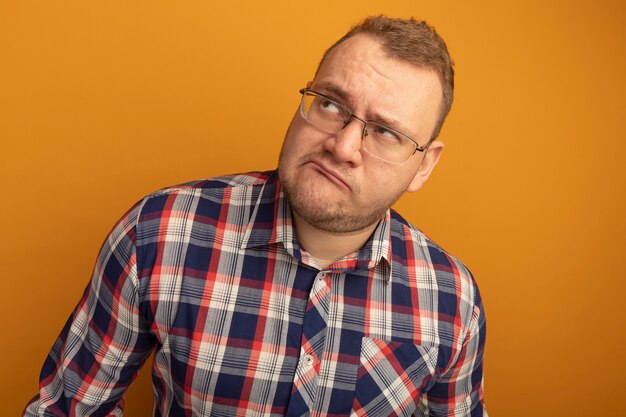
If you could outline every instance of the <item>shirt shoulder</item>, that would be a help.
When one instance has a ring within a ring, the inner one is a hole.
[[[263,185],[269,180],[276,176],[276,171],[251,171],[253,172],[235,174],[213,177],[205,179],[191,181],[173,186],[166,187],[149,194],[145,198],[147,199],[159,196],[180,193],[193,193],[199,191],[221,190],[231,188],[256,186]]]
[[[121,220],[132,237],[137,250],[138,262],[153,262],[152,257],[165,250],[178,253],[185,250],[192,243],[197,244],[200,238],[203,242],[212,239],[222,245],[221,234],[228,229],[231,244],[236,245],[241,238],[261,193],[266,186],[276,181],[277,171],[257,171],[247,173],[222,176],[189,182],[164,188],[146,195],[133,206]]]
[[[163,188],[144,196],[138,204],[141,208],[142,215],[174,208],[178,211],[192,210],[194,206],[193,202],[201,199],[220,204],[227,204],[248,203],[253,199],[254,189],[259,189],[266,184],[273,181],[277,176],[276,171],[255,171],[251,172],[227,175],[192,181]]]
[[[463,345],[483,328],[485,318],[480,293],[473,275],[462,261],[448,252],[393,210],[391,216],[391,242],[393,257],[392,268],[392,282],[398,282],[419,294],[418,299],[423,301],[420,310],[429,310],[433,312],[433,327],[438,327],[441,336],[438,340],[440,351],[438,362],[439,369],[446,370],[451,368],[459,358]]]
[[[391,218],[391,242],[393,257],[392,269],[394,276],[406,281],[409,286],[417,285],[418,289],[426,287],[437,290],[439,298],[445,298],[448,305],[459,306],[458,310],[454,312],[453,316],[461,316],[463,323],[469,323],[475,306],[480,303],[480,297],[475,279],[467,266],[458,258],[447,251],[392,209]]]
[[[391,209],[391,234],[392,244],[395,242],[394,249],[398,249],[399,243],[403,243],[406,248],[403,258],[407,259],[412,256],[430,258],[433,264],[451,267],[456,267],[462,270],[464,274],[471,275],[468,269],[462,261],[447,251],[425,234],[418,228],[406,220],[398,213]]]

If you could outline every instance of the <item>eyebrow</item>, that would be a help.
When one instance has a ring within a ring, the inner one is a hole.
[[[336,96],[343,101],[346,106],[352,110],[351,106],[349,106],[344,102],[351,102],[351,95],[332,82],[324,81],[312,86],[316,91],[323,90],[320,92],[329,93]],[[413,137],[405,132],[409,130],[406,126],[397,119],[384,116],[377,112],[374,112],[372,119],[366,119],[369,121],[383,125],[392,129],[409,137]]]
[[[333,83],[327,82],[322,82],[318,84],[313,88],[316,90],[322,89],[326,92],[333,94],[337,96],[341,99],[345,101],[350,101],[350,95],[346,92]]]

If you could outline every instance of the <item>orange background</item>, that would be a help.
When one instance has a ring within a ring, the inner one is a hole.
[[[142,195],[164,186],[212,175],[275,167],[282,136],[299,100],[298,90],[310,80],[322,51],[356,21],[369,14],[413,15],[430,21],[446,39],[457,66],[456,102],[441,137],[447,145],[441,162],[425,189],[402,199],[396,206],[415,224],[470,266],[479,283],[487,306],[486,399],[491,416],[542,416],[623,415],[626,333],[624,267],[626,148],[624,131],[626,86],[626,9],[622,1],[338,1],[334,0],[267,2],[153,1],[47,2],[7,0],[0,3],[0,182],[2,193],[0,234],[2,342],[0,346],[2,414],[16,416],[36,390],[38,372],[50,347],[87,283],[98,248],[114,221]],[[147,416],[151,407],[149,371],[145,368],[128,396],[127,416]]]

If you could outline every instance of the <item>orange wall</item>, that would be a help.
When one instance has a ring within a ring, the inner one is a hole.
[[[178,1],[41,2],[9,0],[0,3],[0,158],[2,197],[0,220],[1,303],[4,337],[0,344],[2,408],[6,415],[16,415],[35,392],[38,373],[46,354],[86,284],[100,243],[115,220],[141,195],[169,184],[230,172],[274,167],[284,130],[299,100],[297,90],[310,80],[320,53],[355,21],[368,14],[416,15],[434,24],[447,41],[457,64],[457,100],[441,138],[448,144],[441,163],[426,188],[397,204],[410,220],[469,265],[479,281],[487,306],[489,335],[486,362],[486,397],[492,416],[618,415],[623,412],[625,321],[623,296],[626,292],[624,267],[626,191],[624,119],[626,90],[626,11],[622,1],[393,1],[240,2]],[[128,399],[128,417],[150,414],[149,372],[144,371]]]

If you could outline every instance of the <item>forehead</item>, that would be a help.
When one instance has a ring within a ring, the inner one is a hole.
[[[320,86],[327,92],[331,92],[362,116],[374,120],[375,116],[387,120],[395,120],[402,125],[400,127],[422,135],[429,135],[428,129],[433,128],[436,122],[442,97],[441,84],[436,72],[390,56],[375,37],[365,34],[358,34],[346,40],[330,52],[320,67],[313,82],[313,88]]]

